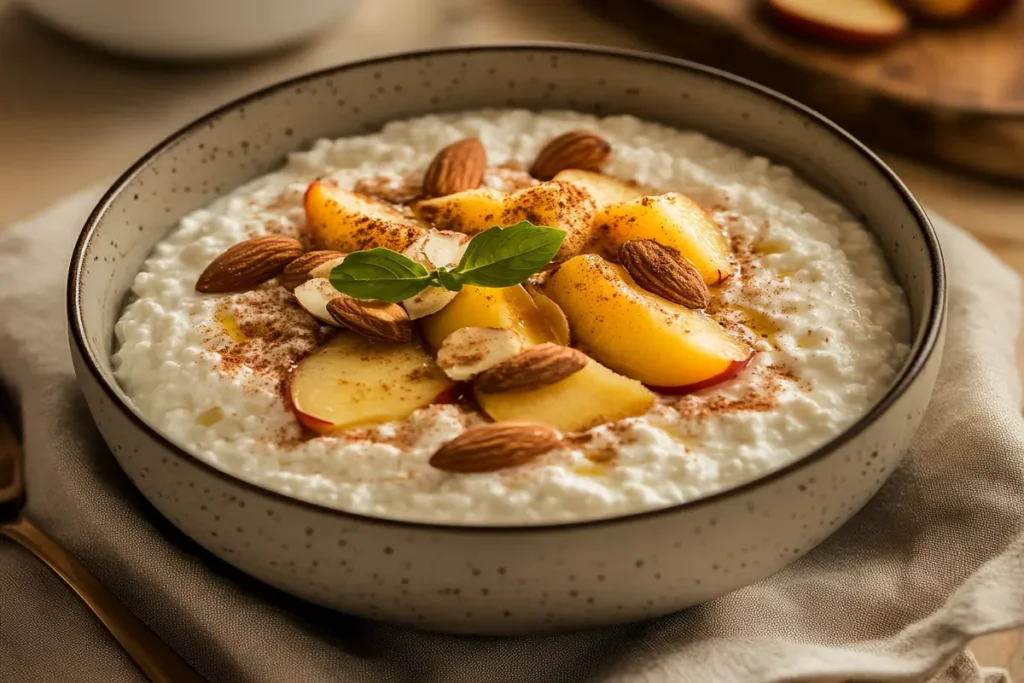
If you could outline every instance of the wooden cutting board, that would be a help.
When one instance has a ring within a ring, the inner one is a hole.
[[[759,0],[584,0],[587,4],[658,43],[665,51],[741,74],[809,104],[866,140],[907,153],[1018,182],[1024,182],[1024,4],[994,22],[960,28],[915,28],[903,40],[880,52],[858,53],[798,40],[776,30],[758,13]]]

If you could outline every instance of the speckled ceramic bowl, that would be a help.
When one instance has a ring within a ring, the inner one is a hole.
[[[812,111],[752,83],[682,61],[625,52],[567,46],[523,45],[440,50],[386,57],[314,73],[253,94],[204,117],[160,144],[119,179],[88,220],[73,256],[68,290],[71,345],[79,381],[99,428],[128,476],[161,513],[211,552],[258,579],[310,601],[360,615],[442,631],[483,634],[508,634],[604,625],[664,614],[719,596],[770,575],[812,549],[864,505],[898,464],[928,403],[941,354],[945,298],[942,261],[935,235],[920,207],[888,168],[853,138]],[[478,528],[384,521],[317,506],[254,486],[197,459],[150,426],[115,381],[110,360],[114,326],[134,276],[148,253],[179,218],[245,181],[278,167],[287,152],[307,146],[315,139],[374,131],[392,119],[486,106],[573,109],[601,114],[624,113],[702,132],[789,165],[856,212],[874,232],[908,297],[914,315],[912,355],[887,393],[871,411],[828,444],[787,467],[745,485],[676,507],[602,521],[515,528]]]

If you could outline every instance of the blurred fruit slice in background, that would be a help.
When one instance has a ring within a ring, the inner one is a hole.
[[[765,0],[764,4],[766,12],[778,26],[803,37],[816,39],[827,43],[857,48],[876,48],[890,44],[904,34],[909,26],[908,17],[899,7],[888,0]],[[942,0],[930,0],[937,3]]]

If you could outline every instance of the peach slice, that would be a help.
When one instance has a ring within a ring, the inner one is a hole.
[[[596,220],[605,227],[605,246],[613,253],[627,240],[651,239],[663,245],[675,248],[696,267],[707,284],[715,284],[735,272],[730,257],[731,249],[722,229],[701,206],[688,197],[678,193],[667,193],[662,195],[642,198],[605,207]]]
[[[505,393],[487,394],[477,391],[476,396],[479,404],[488,415],[496,421],[521,420],[545,423],[564,432],[582,431],[603,423],[645,414],[655,402],[656,396],[639,382],[622,376],[591,359],[583,369],[558,382],[535,390],[517,393]]]
[[[329,182],[315,180],[309,186],[305,194],[304,203],[308,231],[316,248],[351,252],[377,247],[383,247],[401,252],[420,237],[426,234],[426,227],[390,205],[368,196],[342,190]]]
[[[601,173],[575,169],[568,169],[560,172],[554,177],[555,181],[569,182],[587,191],[599,208],[607,205],[620,203],[638,199],[648,194],[644,189],[635,184],[629,183]]]
[[[348,428],[405,419],[415,411],[449,395],[453,385],[418,342],[398,345],[381,345],[354,333],[341,332],[328,343],[300,361],[289,377],[286,390],[292,408],[301,424],[321,434],[329,434]]]
[[[416,203],[414,210],[418,218],[429,223],[442,230],[452,230],[471,235],[478,233],[500,224],[505,194],[494,189],[486,187],[481,187],[421,201]]]
[[[622,267],[608,263],[599,256],[589,254],[579,256],[563,264],[550,276],[544,290],[566,313],[575,340],[589,355],[618,372],[650,386],[665,387],[683,387],[723,379],[737,371],[737,364],[746,364],[753,352],[746,343],[730,334],[708,315],[665,300],[640,288]]]
[[[594,233],[595,203],[587,191],[572,183],[557,181],[550,181],[519,190],[507,196],[499,224],[506,226],[526,220],[536,225],[560,229],[568,233],[553,261],[562,261],[584,251],[591,241]]]
[[[897,6],[887,0],[767,0],[765,6],[770,15],[780,26],[803,36],[850,47],[878,47],[892,42],[905,33],[909,25],[907,17]]]
[[[460,328],[475,327],[510,328],[519,331],[528,345],[555,341],[554,335],[546,318],[522,285],[503,288],[489,288],[466,285],[450,303],[437,313],[419,320],[421,330],[428,347],[436,352],[447,337]]]

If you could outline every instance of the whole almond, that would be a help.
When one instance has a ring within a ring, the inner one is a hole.
[[[265,236],[250,239],[232,246],[213,261],[200,276],[195,286],[196,290],[203,293],[224,293],[252,288],[278,275],[291,262],[303,254],[304,246],[297,239],[281,236]]]
[[[649,239],[628,241],[623,243],[618,250],[619,261],[640,287],[672,302],[694,309],[706,308],[710,303],[710,293],[698,270],[675,249]]]
[[[483,393],[503,393],[531,391],[560,381],[583,369],[590,360],[585,354],[573,348],[552,343],[545,343],[524,350],[512,357],[488,369],[477,377],[475,387]]]
[[[611,145],[595,133],[581,130],[574,130],[559,136],[550,141],[541,149],[530,170],[532,176],[543,181],[550,180],[561,171],[568,169],[576,169],[590,171],[601,171],[611,152]]]
[[[557,430],[545,424],[515,421],[509,421],[483,425],[471,428],[441,447],[430,459],[430,465],[441,470],[457,473],[470,473],[489,472],[522,465],[560,446],[561,438]]]
[[[291,291],[311,277],[309,273],[317,267],[328,261],[346,256],[341,252],[329,250],[318,250],[306,253],[294,260],[285,267],[281,275],[280,284]]]
[[[358,299],[344,294],[340,295],[327,304],[327,310],[336,321],[343,326],[376,341],[383,343],[407,343],[413,339],[413,324],[404,308],[396,304],[381,301]]]
[[[423,196],[428,197],[437,197],[480,187],[487,164],[486,151],[478,138],[467,138],[454,143],[444,148],[434,157],[425,174],[423,182]]]

